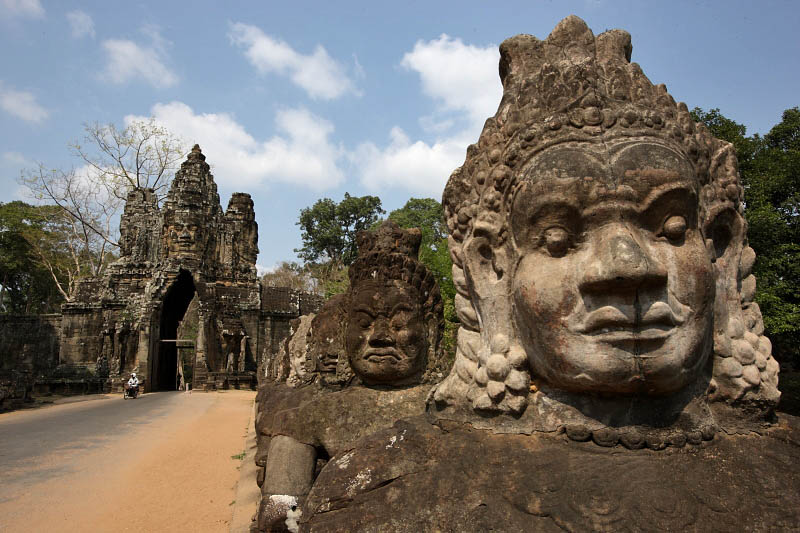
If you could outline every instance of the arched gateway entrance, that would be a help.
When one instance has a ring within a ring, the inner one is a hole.
[[[177,390],[178,347],[176,342],[179,323],[183,318],[196,290],[192,276],[188,271],[181,269],[177,278],[167,290],[162,304],[159,333],[159,341],[155,350],[156,354],[152,361],[149,374],[151,380],[150,391]]]

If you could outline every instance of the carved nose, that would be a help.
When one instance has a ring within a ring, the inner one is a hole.
[[[648,286],[664,285],[667,281],[667,273],[660,261],[647,252],[626,228],[620,228],[620,230],[600,237],[600,243],[596,248],[597,254],[586,270],[581,288],[588,291],[629,290],[634,290]]]
[[[379,318],[376,323],[373,331],[369,339],[369,344],[373,346],[390,346],[394,344],[394,339],[389,330],[387,319]]]

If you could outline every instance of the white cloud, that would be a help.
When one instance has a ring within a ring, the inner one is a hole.
[[[150,46],[144,46],[127,39],[113,39],[105,40],[102,44],[107,56],[107,63],[101,77],[115,84],[123,84],[136,79],[143,79],[156,88],[167,88],[178,84],[178,76],[165,65],[166,55],[166,42],[154,27],[146,27],[142,30],[151,40]]]
[[[413,193],[439,197],[451,172],[464,162],[467,145],[476,141],[486,118],[494,114],[502,95],[502,88],[498,74],[499,53],[495,44],[483,48],[465,44],[459,39],[454,39],[444,34],[437,39],[428,42],[418,41],[412,50],[403,56],[401,66],[420,75],[423,93],[433,99],[436,107],[432,115],[419,117],[419,123],[426,132],[437,137],[431,143],[420,140],[412,141],[402,129],[395,127],[390,131],[390,143],[382,149],[370,142],[361,144],[352,156],[353,162],[359,170],[362,184],[374,190],[390,187],[407,189]]]
[[[382,150],[371,142],[360,144],[353,155],[354,164],[359,168],[362,183],[373,191],[388,188],[403,188],[422,195],[437,198],[441,195],[449,175],[464,160],[466,147],[469,141],[462,135],[445,138],[429,144],[418,140],[413,143],[401,128],[395,126],[390,133],[390,144]]]
[[[441,111],[453,111],[464,114],[473,123],[482,125],[487,117],[493,115],[496,111],[502,95],[502,88],[498,73],[499,51],[495,44],[483,48],[465,44],[458,38],[454,39],[443,33],[439,38],[428,42],[418,41],[411,52],[405,53],[400,66],[418,73],[421,80],[423,92],[438,103]]]
[[[40,123],[49,116],[49,112],[36,101],[36,96],[29,92],[19,91],[5,87],[0,82],[0,107],[8,113],[28,122]]]
[[[66,14],[66,16],[71,28],[71,33],[73,38],[81,38],[85,36],[95,37],[95,33],[94,22],[91,16],[85,12],[80,10],[74,10]]]
[[[272,182],[285,182],[319,190],[336,186],[344,181],[344,174],[336,164],[343,155],[343,151],[332,144],[329,138],[335,129],[331,123],[303,109],[285,109],[277,113],[275,121],[278,134],[265,141],[256,140],[228,113],[196,113],[188,106],[180,101],[166,104],[156,104],[152,109],[152,115],[157,122],[192,144],[199,143],[220,181],[246,190],[255,186]],[[135,120],[147,120],[147,117],[125,116],[126,125]]]
[[[45,11],[39,0],[0,0],[0,14],[7,16],[14,16],[36,18],[40,18],[44,17]]]
[[[22,154],[18,152],[12,151],[3,152],[1,157],[3,162],[4,166],[12,166],[21,167],[30,166],[31,162]]]
[[[322,45],[317,45],[312,54],[305,55],[298,52],[285,42],[267,35],[258,27],[242,23],[235,23],[230,25],[229,38],[233,44],[245,49],[245,56],[260,74],[274,73],[289,76],[293,83],[306,91],[311,98],[327,100],[335,99],[348,93],[359,94],[342,65],[333,59]]]

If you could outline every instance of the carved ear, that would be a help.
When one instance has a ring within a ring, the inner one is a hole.
[[[738,263],[738,256],[741,251],[744,240],[744,236],[746,229],[744,220],[738,212],[731,207],[725,207],[710,215],[705,223],[703,231],[706,241],[706,245],[713,262],[723,261],[727,267],[727,263]],[[734,279],[736,274],[734,270]]]
[[[509,269],[508,260],[508,254],[503,246],[498,245],[497,228],[489,222],[478,221],[475,225],[472,236],[464,246],[464,262],[465,270],[471,282],[472,289],[480,299],[496,295],[499,288],[497,284],[504,283],[507,279],[507,273]]]

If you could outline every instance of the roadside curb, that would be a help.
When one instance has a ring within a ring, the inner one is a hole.
[[[260,495],[260,491],[256,482],[257,474],[257,467],[254,460],[257,447],[255,425],[255,418],[257,405],[254,400],[248,426],[248,431],[244,445],[245,456],[240,467],[240,476],[237,483],[235,501],[232,518],[229,530],[230,533],[249,533],[253,516],[257,511]]]

